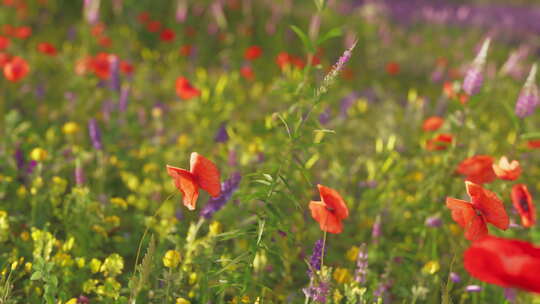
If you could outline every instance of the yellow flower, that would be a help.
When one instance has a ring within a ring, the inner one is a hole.
[[[359,247],[355,246],[353,246],[347,251],[346,255],[347,259],[351,261],[356,261],[359,251]]]
[[[181,257],[179,252],[175,250],[168,250],[165,254],[162,260],[165,267],[171,268],[175,268],[180,262]]]
[[[35,161],[43,161],[47,158],[48,154],[46,150],[43,149],[38,147],[33,149],[30,154],[30,158]]]
[[[78,303],[76,298],[72,298],[65,303],[66,304],[76,304]]]
[[[182,147],[184,147],[188,145],[189,141],[189,139],[187,135],[185,134],[181,134],[177,139],[177,144]]]
[[[422,269],[422,272],[426,274],[435,274],[440,269],[440,265],[438,261],[433,260],[428,262],[427,262]]]
[[[449,225],[450,232],[454,235],[458,235],[461,234],[461,230],[459,226],[456,224],[453,223]]]
[[[121,222],[120,218],[117,216],[114,215],[112,216],[107,217],[103,220],[108,223],[112,225],[113,227],[117,227],[120,226],[120,222]]]
[[[333,297],[334,303],[339,303],[343,298],[343,296],[339,290],[340,289],[335,289],[334,292]]]
[[[177,298],[176,300],[176,304],[190,304],[192,303],[188,300],[184,298]]]
[[[216,235],[220,233],[221,233],[222,229],[221,223],[217,221],[214,221],[210,224],[209,229],[209,234],[212,235]]]
[[[197,273],[195,272],[191,272],[189,276],[189,283],[190,285],[194,285],[197,281]]]
[[[110,202],[114,205],[119,207],[123,209],[127,209],[128,205],[128,203],[122,198],[118,197],[114,197],[110,199]]]
[[[97,273],[99,270],[101,266],[101,261],[95,258],[93,258],[90,262],[90,266],[89,264],[92,273]]]
[[[339,283],[346,283],[350,282],[352,278],[351,274],[348,269],[339,267],[335,269],[333,275],[334,280]]]
[[[24,185],[20,185],[18,189],[17,190],[17,196],[20,198],[24,198],[26,196],[27,192],[26,187]]]
[[[33,264],[30,262],[26,262],[24,266],[25,271],[28,273],[30,273],[32,269]]]
[[[104,261],[101,267],[100,271],[104,273],[106,277],[107,276],[111,276],[113,277],[117,275],[121,274],[124,264],[123,258],[118,254],[114,253],[107,257]]]
[[[63,133],[69,135],[69,134],[73,134],[79,131],[80,128],[76,122],[68,122],[64,124],[62,128]]]

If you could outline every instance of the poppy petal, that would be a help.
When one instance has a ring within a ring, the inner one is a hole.
[[[461,226],[465,231],[465,238],[472,241],[480,239],[486,236],[488,232],[486,224],[482,216],[477,214],[476,213],[471,203],[462,200],[451,198],[447,198],[446,202],[446,206],[451,209],[451,213],[453,220]]]
[[[191,153],[190,166],[190,171],[195,177],[200,187],[209,193],[212,197],[216,197],[220,195],[221,191],[220,177],[220,173],[215,164],[206,158],[195,152]]]
[[[338,192],[328,187],[319,184],[317,185],[322,200],[327,207],[333,209],[334,211],[333,213],[340,219],[344,219],[349,216],[349,212],[347,206],[342,198]]]
[[[197,183],[196,178],[192,173],[186,170],[179,168],[167,165],[167,171],[170,176],[174,178],[175,187],[180,190],[183,196],[183,204],[190,210],[194,210],[196,206],[196,202],[198,198],[199,192],[199,187]]]
[[[526,185],[522,184],[517,184],[512,187],[511,196],[512,201],[515,208],[520,215],[523,227],[531,227],[535,224],[536,220],[536,209],[534,203],[533,205],[532,197]]]
[[[498,198],[496,194],[488,190],[483,188],[479,185],[466,181],[466,186],[468,194],[471,198],[471,202],[475,209],[479,210],[485,218],[487,222],[492,224],[501,229],[506,230],[509,226],[509,218],[506,212],[502,201]]]
[[[535,270],[540,269],[540,248],[536,247],[529,243],[522,241],[489,236],[473,243],[464,253],[464,267],[472,276],[483,281],[505,287],[516,287],[533,292],[540,293],[540,277]]]
[[[329,211],[324,203],[320,201],[311,201],[309,204],[309,209],[310,207],[312,217],[319,223],[321,230],[330,233],[341,233],[343,230],[343,226],[340,219],[336,217],[333,213]]]

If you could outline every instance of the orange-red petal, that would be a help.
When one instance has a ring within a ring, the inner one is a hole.
[[[211,196],[216,197],[220,195],[221,191],[220,177],[220,173],[215,164],[206,158],[199,154],[195,152],[191,153],[190,166],[190,170],[196,179],[200,187],[204,190],[208,192]]]
[[[488,234],[487,227],[484,218],[476,213],[471,203],[461,200],[449,197],[446,201],[446,206],[451,210],[451,214],[454,221],[460,225],[465,231],[465,238],[472,241],[480,239],[484,237]]]
[[[534,204],[532,200],[532,197],[526,185],[522,184],[517,184],[512,187],[511,196],[512,201],[515,208],[518,212],[521,218],[522,225],[527,228],[535,225],[536,219],[536,209]]]
[[[330,233],[341,233],[343,230],[343,226],[340,219],[334,214],[328,210],[325,203],[320,201],[311,201],[309,204],[309,209],[310,207],[312,217],[319,223],[321,230]]]
[[[167,165],[167,171],[170,176],[174,178],[175,187],[180,190],[183,196],[183,203],[188,209],[193,210],[195,209],[199,193],[197,181],[195,176],[190,172],[186,170],[179,168]]]
[[[328,187],[318,184],[317,186],[323,203],[326,205],[327,209],[330,209],[337,218],[341,220],[347,218],[349,214],[348,208],[344,201],[340,195],[337,191]]]
[[[483,188],[479,185],[475,184],[471,182],[466,182],[467,192],[471,198],[471,202],[475,209],[479,210],[485,218],[487,222],[492,224],[501,229],[506,230],[509,226],[509,218],[502,202],[495,193]]]

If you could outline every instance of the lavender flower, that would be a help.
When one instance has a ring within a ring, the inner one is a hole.
[[[319,121],[321,125],[323,125],[327,124],[330,120],[330,108],[326,108],[319,116]]]
[[[230,199],[232,195],[237,189],[239,185],[241,178],[241,174],[237,172],[232,174],[232,176],[227,180],[221,183],[221,194],[217,197],[208,199],[209,200],[202,210],[200,215],[206,219],[210,219],[214,213],[220,210]]]
[[[178,0],[176,10],[176,21],[180,23],[184,23],[186,21],[188,8],[187,5],[187,1],[185,0]]]
[[[229,137],[226,128],[226,122],[223,122],[220,126],[214,138],[215,142],[222,143],[228,141]]]
[[[468,95],[472,95],[477,94],[480,90],[483,83],[483,76],[482,71],[485,65],[487,54],[489,48],[490,42],[490,38],[487,38],[483,43],[481,48],[467,72],[463,84],[463,89]]]
[[[110,88],[115,91],[120,91],[120,83],[119,64],[120,64],[118,56],[114,55],[110,55],[109,57],[110,67]]]
[[[440,217],[436,215],[434,216],[428,217],[425,222],[425,225],[429,227],[436,228],[440,227],[442,225],[442,221]]]
[[[366,281],[367,272],[368,266],[368,257],[367,246],[364,242],[361,246],[357,256],[356,265],[355,277],[355,281],[361,284],[365,283]]]
[[[84,0],[83,12],[86,20],[89,24],[94,24],[98,22],[99,16],[100,0]]]
[[[96,120],[95,119],[91,119],[88,124],[89,133],[93,146],[96,150],[102,150],[101,133],[99,127]]]
[[[459,283],[461,280],[460,276],[456,273],[455,272],[451,272],[449,276],[451,281],[455,283]]]
[[[352,105],[354,104],[358,97],[358,95],[356,92],[352,92],[341,100],[340,111],[340,117],[342,118],[346,118],[349,110]]]
[[[538,88],[535,82],[536,74],[538,65],[534,64],[531,69],[526,81],[521,91],[516,103],[515,112],[518,117],[523,118],[532,114],[540,102],[539,97]]]
[[[123,85],[120,92],[118,107],[120,112],[125,112],[127,109],[127,107],[129,99],[130,88],[131,87]]]
[[[482,289],[482,287],[478,285],[467,285],[466,287],[466,291],[469,292],[480,292]]]
[[[326,303],[326,300],[328,295],[330,291],[330,287],[328,283],[326,282],[320,282],[316,283],[312,282],[309,287],[305,288],[303,288],[303,291],[306,297],[312,299],[317,302],[322,303]]]
[[[19,147],[15,150],[14,157],[16,162],[17,168],[19,171],[23,169],[25,166],[26,161],[25,163],[24,153],[20,147]]]
[[[314,274],[314,271],[319,271],[321,268],[321,262],[323,254],[323,245],[324,243],[322,239],[318,239],[315,243],[311,257],[310,256],[309,267],[307,273],[310,278],[313,278]]]

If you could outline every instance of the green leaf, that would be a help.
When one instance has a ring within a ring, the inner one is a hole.
[[[540,139],[540,132],[531,132],[523,134],[520,137],[521,139],[526,140],[536,139]]]
[[[328,40],[332,38],[338,37],[342,36],[342,29],[339,27],[337,27],[330,30],[317,39],[316,44],[317,45],[319,45]]]
[[[33,273],[30,279],[30,280],[34,281],[35,280],[39,280],[43,277],[41,272],[39,271],[37,271]]]
[[[291,25],[291,29],[298,35],[302,42],[304,46],[308,53],[312,53],[316,50],[315,49],[310,40],[308,36],[299,28],[297,26]]]

